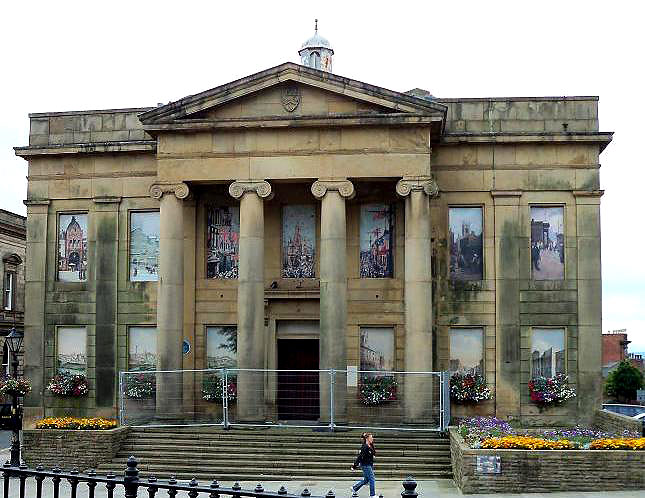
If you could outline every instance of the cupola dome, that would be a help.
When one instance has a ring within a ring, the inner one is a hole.
[[[299,53],[302,65],[328,72],[332,72],[332,57],[334,52],[328,40],[318,34],[318,21],[316,18],[315,23],[315,32],[313,36],[303,43]]]

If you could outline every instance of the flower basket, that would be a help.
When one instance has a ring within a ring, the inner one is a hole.
[[[575,390],[568,385],[568,377],[563,374],[558,374],[553,378],[539,377],[532,378],[528,383],[528,387],[531,401],[542,408],[563,403],[563,402],[576,396]]]
[[[360,402],[367,406],[376,406],[391,401],[397,400],[397,382],[393,376],[363,376],[359,388],[358,394]]]
[[[32,388],[30,383],[28,379],[21,378],[21,379],[10,378],[6,378],[0,382],[0,395],[7,396],[24,396],[30,392]]]
[[[153,398],[156,392],[156,377],[155,373],[150,373],[142,372],[135,374],[126,376],[124,384],[124,395],[130,399],[148,399]]]
[[[207,374],[204,378],[202,386],[202,399],[209,402],[222,402],[224,395],[223,379],[218,374]],[[235,376],[232,376],[227,378],[227,396],[228,402],[235,402],[237,395],[237,380]]]
[[[454,373],[450,379],[450,396],[453,401],[460,404],[474,404],[491,398],[491,391],[486,385],[484,378],[478,374],[466,374]]]
[[[66,397],[73,397],[78,398],[86,396],[89,391],[89,387],[87,379],[83,374],[73,374],[69,372],[60,372],[51,379],[47,388],[52,393],[57,396]]]

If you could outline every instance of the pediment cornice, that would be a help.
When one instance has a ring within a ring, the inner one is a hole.
[[[416,97],[292,63],[286,63],[194,95],[189,96],[143,113],[139,117],[146,130],[160,129],[160,125],[168,125],[177,123],[196,124],[210,121],[198,117],[199,113],[216,108],[279,84],[291,82],[307,85],[352,99],[379,106],[395,114],[405,114],[429,118],[433,121],[444,121],[447,110],[446,106],[437,102]],[[304,116],[299,119],[320,119],[320,116]]]

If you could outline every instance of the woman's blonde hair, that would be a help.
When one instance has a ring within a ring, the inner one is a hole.
[[[366,442],[369,436],[373,436],[373,434],[368,432],[363,432],[361,436],[364,442]]]

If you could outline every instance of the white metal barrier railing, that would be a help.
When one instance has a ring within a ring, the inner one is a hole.
[[[121,425],[140,426],[200,425],[217,425],[227,428],[237,426],[264,426],[317,427],[332,430],[338,427],[362,429],[385,429],[419,431],[441,431],[447,429],[450,419],[449,372],[360,371],[354,370],[295,370],[223,369],[121,372],[119,383],[119,416]]]

